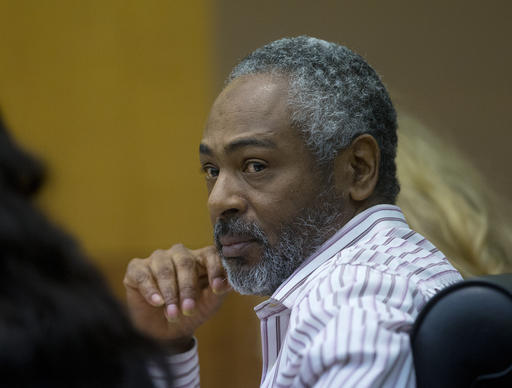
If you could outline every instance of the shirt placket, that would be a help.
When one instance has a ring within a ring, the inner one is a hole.
[[[260,323],[262,346],[262,359],[263,363],[262,372],[262,383],[266,380],[267,376],[274,366],[282,347],[287,332],[289,319],[291,311],[282,304],[274,301],[268,301],[257,307],[257,313]]]

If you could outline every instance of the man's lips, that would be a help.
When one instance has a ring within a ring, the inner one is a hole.
[[[237,257],[244,256],[247,250],[252,244],[257,243],[257,240],[253,238],[247,237],[224,236],[219,239],[222,246],[222,255],[225,257]]]

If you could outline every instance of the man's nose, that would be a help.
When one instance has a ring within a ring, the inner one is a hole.
[[[234,177],[227,173],[221,171],[219,174],[213,187],[209,194],[208,201],[208,207],[212,222],[216,222],[219,218],[237,215],[246,211],[247,207],[247,202],[243,193],[240,182]]]

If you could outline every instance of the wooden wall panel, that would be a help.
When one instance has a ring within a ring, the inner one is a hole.
[[[17,138],[47,161],[50,179],[40,199],[41,205],[59,222],[78,236],[90,254],[100,261],[111,255],[148,255],[153,248],[169,246],[175,240],[198,246],[210,241],[204,186],[199,170],[197,147],[212,97],[210,25],[208,1],[198,0],[183,2],[161,1],[77,1],[55,0],[41,2],[21,0],[0,2],[0,107]]]

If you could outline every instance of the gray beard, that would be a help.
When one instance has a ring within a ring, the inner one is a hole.
[[[230,283],[234,290],[242,294],[269,296],[299,267],[301,263],[315,251],[330,237],[337,231],[340,218],[340,202],[335,193],[333,187],[329,184],[329,188],[317,196],[311,207],[302,209],[296,217],[289,223],[282,225],[277,242],[274,246],[270,244],[266,235],[260,226],[254,222],[247,222],[240,218],[233,218],[226,220],[219,220],[214,227],[214,238]],[[227,234],[238,236],[250,237],[258,241],[262,246],[262,257],[256,265],[248,265],[244,257],[234,258],[223,258],[219,238]]]

